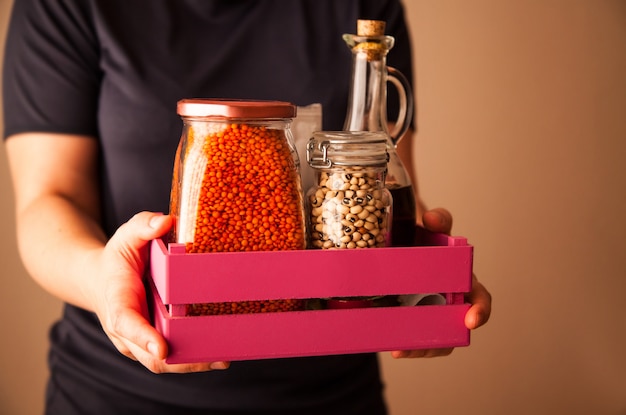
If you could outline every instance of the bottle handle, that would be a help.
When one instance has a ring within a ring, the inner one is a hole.
[[[395,147],[401,138],[408,130],[412,120],[414,102],[411,87],[406,77],[397,69],[387,66],[387,81],[392,83],[397,89],[399,97],[399,110],[398,117],[393,128],[390,132],[390,137]]]

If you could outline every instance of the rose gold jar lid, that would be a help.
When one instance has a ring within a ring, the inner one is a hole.
[[[183,99],[177,102],[177,112],[180,116],[187,117],[218,117],[244,119],[248,118],[273,119],[294,118],[296,114],[296,106],[288,102],[278,101],[265,101],[222,99],[210,99],[197,98],[193,99]]]

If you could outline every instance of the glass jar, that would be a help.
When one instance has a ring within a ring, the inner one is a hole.
[[[392,196],[385,186],[388,158],[386,134],[370,132],[351,132],[347,131],[325,132],[315,132],[307,145],[307,161],[316,172],[315,184],[307,193],[308,222],[311,247],[325,249],[348,249],[382,247],[390,245]]]
[[[391,241],[391,221],[392,197],[385,185],[388,158],[386,134],[381,132],[352,132],[346,131],[326,132],[322,131],[314,133],[307,146],[307,162],[316,172],[314,185],[306,194],[310,247],[316,249],[361,249],[390,246]],[[377,300],[382,300],[384,296],[352,296],[320,299],[320,308],[360,308],[373,306]]]
[[[298,159],[290,129],[290,123],[296,112],[295,106],[287,102],[202,99],[185,99],[178,102],[177,110],[183,121],[183,129],[175,160],[169,212],[177,219],[169,241],[184,244],[188,253],[293,250],[306,248],[306,226]],[[188,314],[215,314],[253,312],[283,311],[303,308],[303,300],[273,300],[189,305]]]

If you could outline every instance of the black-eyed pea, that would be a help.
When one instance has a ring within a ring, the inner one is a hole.
[[[365,220],[368,222],[373,223],[378,223],[378,218],[375,214],[371,213]]]
[[[347,197],[346,195],[342,201],[343,204],[349,207],[351,207],[355,205],[356,203],[351,197]]]
[[[356,205],[350,208],[350,213],[356,215],[357,215],[363,211],[363,207],[359,205]]]
[[[318,232],[324,232],[325,230],[325,225],[321,224],[316,224],[314,227],[315,231]]]
[[[375,239],[377,243],[384,243],[385,241],[384,235],[383,234],[380,234],[376,235]]]
[[[327,240],[323,242],[322,247],[322,248],[327,249],[332,248],[334,246],[334,242],[331,241],[331,240]]]
[[[345,219],[354,224],[358,219],[358,218],[355,214],[351,213],[347,213],[349,214],[346,214]]]
[[[352,236],[352,240],[356,242],[361,240],[362,238],[362,234],[358,232],[353,232]]]
[[[376,225],[374,223],[370,222],[365,222],[363,226],[366,229],[371,232],[372,230],[376,228]]]
[[[314,240],[312,243],[315,248],[322,248],[324,243],[320,240]]]
[[[341,243],[346,244],[350,242],[351,242],[351,237],[348,235],[344,235],[339,239]]]
[[[363,228],[365,232],[362,232],[362,240],[367,241],[368,241],[372,238],[371,234],[370,234]],[[362,229],[358,230],[361,231],[361,230]]]
[[[354,222],[354,226],[357,228],[362,228],[365,222],[363,219],[359,219]]]
[[[343,227],[343,231],[345,235],[351,235],[356,232],[355,231],[356,228],[352,225],[346,225]]]
[[[369,205],[369,204],[365,206],[364,209],[371,213],[375,212],[376,211],[376,207],[372,205]]]
[[[370,212],[364,209],[362,209],[357,215],[358,218],[361,219],[366,219],[370,214]]]
[[[356,243],[351,241],[346,244],[346,248],[349,249],[355,249],[357,247]]]
[[[362,248],[364,248],[368,246],[368,245],[367,241],[361,240],[360,240],[356,242],[357,247]]]

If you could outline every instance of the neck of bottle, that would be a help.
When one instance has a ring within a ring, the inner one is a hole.
[[[357,51],[353,53],[352,66],[352,79],[346,117],[343,129],[349,131],[381,131],[388,134],[386,111],[386,60],[384,56],[377,59],[371,59],[364,51]]]

